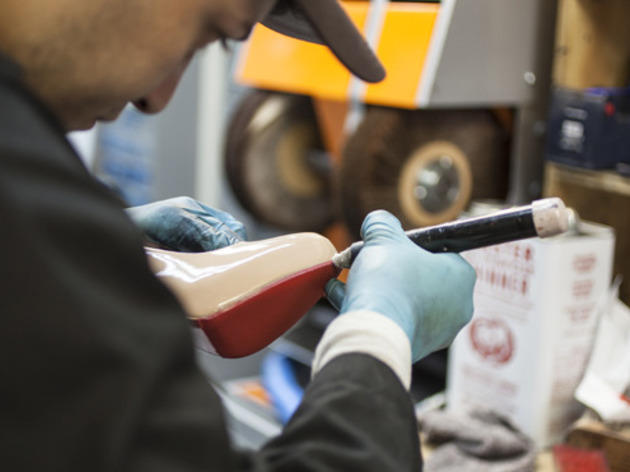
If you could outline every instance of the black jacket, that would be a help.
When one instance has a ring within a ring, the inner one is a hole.
[[[196,367],[187,321],[177,301],[147,268],[141,235],[126,216],[118,199],[88,174],[55,118],[22,84],[17,66],[0,56],[0,392],[0,465],[6,471],[208,471],[253,470],[416,471],[421,468],[417,433],[410,397],[390,369],[375,359],[358,353],[339,357],[326,366],[308,387],[303,403],[282,434],[252,456],[236,453],[229,444],[220,400]]]

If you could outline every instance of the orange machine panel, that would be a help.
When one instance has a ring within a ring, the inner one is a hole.
[[[334,56],[323,46],[293,39],[279,34],[259,25],[254,30],[251,37],[243,49],[237,71],[237,81],[255,87],[308,95],[335,100],[345,100],[349,97],[350,75]],[[379,84],[370,85],[364,90],[366,102],[370,103],[413,108],[415,104],[415,99],[435,22],[440,6],[435,4],[390,2],[383,13],[382,29],[376,50],[387,71],[387,78]],[[363,29],[368,14],[369,2],[344,2],[344,8],[359,29]]]
[[[387,69],[387,77],[383,82],[368,85],[364,98],[365,102],[399,107],[416,108],[415,100],[439,8],[437,5],[391,2],[389,6],[385,19],[381,36],[376,53]]]

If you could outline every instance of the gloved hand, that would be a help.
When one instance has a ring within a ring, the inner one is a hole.
[[[448,346],[462,327],[470,320],[473,310],[472,292],[476,278],[474,269],[458,254],[433,254],[417,246],[406,237],[398,220],[387,211],[379,210],[369,214],[363,222],[361,233],[365,244],[350,269],[347,286],[335,279],[326,284],[326,292],[333,305],[340,306],[340,313],[364,309],[380,313],[394,321],[403,329],[411,343],[413,362],[417,361],[434,351]]]
[[[126,209],[131,218],[144,232],[148,239],[167,249],[184,252],[202,252],[221,248],[246,239],[246,234],[244,226],[229,214],[209,207],[189,197],[178,197]]]

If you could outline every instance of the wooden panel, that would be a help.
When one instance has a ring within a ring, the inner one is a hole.
[[[567,206],[574,208],[582,219],[609,225],[615,229],[616,237],[614,274],[622,273],[624,280],[620,289],[620,297],[624,303],[630,304],[630,179],[613,172],[593,171],[563,166],[552,163],[547,163],[545,173],[545,185],[544,192],[545,196],[556,196],[562,198]]]
[[[570,430],[567,437],[567,443],[572,446],[588,450],[599,450],[603,451],[608,463],[611,472],[630,472],[630,427],[626,426],[613,429],[605,425],[598,420],[586,417],[584,417],[577,422]]]
[[[559,6],[553,79],[556,85],[578,89],[597,86],[614,87],[627,85],[630,78],[630,28],[627,21],[630,16],[630,0],[559,0]]]

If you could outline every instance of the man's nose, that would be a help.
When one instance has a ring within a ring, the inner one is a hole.
[[[142,112],[151,114],[160,112],[167,106],[171,99],[184,72],[185,67],[182,67],[167,78],[154,89],[139,99],[133,102],[137,109],[138,109]]]

